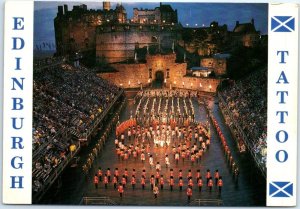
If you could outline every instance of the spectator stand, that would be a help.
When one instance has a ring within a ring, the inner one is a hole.
[[[223,116],[231,132],[231,134],[235,140],[235,141],[238,147],[238,139],[242,139],[247,148],[255,161],[255,162],[257,166],[260,170],[263,176],[266,177],[266,165],[261,163],[261,160],[262,156],[259,152],[255,152],[254,150],[255,144],[251,143],[250,141],[242,130],[238,123],[235,120],[232,116],[228,108],[224,102],[223,97],[218,94],[220,100],[222,104],[219,103],[219,106]],[[232,123],[228,124],[228,117],[231,122]],[[227,117],[227,121],[226,119]]]
[[[102,122],[105,117],[110,111],[113,107],[117,100],[119,100],[121,96],[124,92],[123,88],[109,105],[102,113],[99,117],[96,118],[89,129],[87,129],[87,131],[81,135],[78,135],[76,131],[73,129],[68,130],[74,135],[81,138],[89,139],[92,133],[98,128],[100,123]]]
[[[84,137],[88,138],[98,127],[105,117],[113,107],[117,100],[121,98],[124,91],[116,86],[98,77],[89,70],[83,67],[75,68],[65,63],[66,59],[49,58],[44,61],[40,61],[35,65],[33,89],[34,93],[33,126],[33,169],[32,173],[33,179],[33,202],[38,202],[57,179],[65,168],[69,165],[72,160],[80,150],[81,146],[80,142]]]
[[[218,92],[219,106],[227,125],[229,126],[231,133],[235,140],[240,150],[242,150],[242,145],[246,146],[264,177],[266,177],[266,127],[266,118],[267,114],[266,109],[266,97],[267,73],[266,69],[262,69],[255,72],[246,78],[236,83],[223,91]]]

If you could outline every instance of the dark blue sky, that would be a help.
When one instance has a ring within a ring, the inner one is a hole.
[[[195,24],[208,26],[213,21],[219,22],[219,25],[227,24],[229,31],[233,29],[237,20],[241,23],[250,22],[251,18],[254,18],[256,29],[261,31],[262,34],[267,34],[268,16],[268,4],[264,3],[188,3],[164,3],[166,4],[170,4],[173,8],[178,10],[178,20],[184,25],[188,24],[191,26],[195,26]],[[54,42],[55,39],[54,34],[54,25],[53,20],[56,15],[58,5],[69,4],[69,10],[72,9],[73,5],[78,5],[82,3],[78,2],[44,2],[35,2],[35,10],[34,35],[35,43],[48,42]],[[133,17],[133,7],[142,8],[147,8],[152,9],[159,6],[159,2],[152,3],[138,2],[140,3],[127,2],[123,4],[127,12],[128,18]],[[88,6],[88,9],[102,9],[102,2],[82,2]],[[115,8],[116,3],[112,3],[112,8]]]

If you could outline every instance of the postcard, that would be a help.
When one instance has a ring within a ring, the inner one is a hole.
[[[271,3],[193,2],[116,2],[104,1],[82,2],[42,1],[7,1],[5,5],[3,144],[3,204],[65,205],[169,206],[296,206],[298,77],[299,61],[299,5],[290,3],[275,4]]]

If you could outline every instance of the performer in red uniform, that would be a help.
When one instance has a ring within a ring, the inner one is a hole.
[[[117,177],[114,175],[113,179],[114,189],[117,189],[117,185],[118,181]]]
[[[196,175],[197,181],[197,183],[200,178],[201,176],[200,170],[198,168]]]
[[[183,184],[183,180],[181,176],[179,179],[179,182],[178,183],[180,191],[182,191]]]
[[[120,198],[122,198],[124,190],[124,189],[121,183],[119,183],[118,191],[120,196]]]
[[[135,189],[136,181],[135,177],[133,174],[131,180],[132,189],[134,190]]]
[[[205,176],[207,181],[206,183],[208,186],[209,179],[211,178],[211,174],[209,169],[207,169],[206,176]]]
[[[141,181],[142,188],[144,191],[145,187],[145,183],[146,179],[143,177],[142,176]]]
[[[95,189],[99,189],[98,188],[99,179],[97,174],[95,174],[93,182],[94,182],[95,188]]]
[[[151,175],[150,181],[151,189],[152,190],[153,190],[155,181],[154,175]]]
[[[160,186],[161,190],[163,190],[164,184],[164,180],[163,175],[161,175],[160,180]]]
[[[188,180],[192,177],[192,173],[191,170],[188,170],[187,180],[188,178]]]
[[[221,175],[218,180],[218,184],[217,184],[219,188],[219,192],[220,194],[223,186],[223,181]]]
[[[201,192],[203,184],[203,181],[201,176],[200,176],[197,183],[198,183],[199,192]]]
[[[187,193],[188,201],[190,201],[192,195],[192,191],[191,187],[188,187],[187,189]]]
[[[219,178],[219,171],[217,170],[216,169],[214,175],[215,181],[215,185],[217,185]]]
[[[108,183],[109,182],[107,174],[105,174],[103,184],[104,182],[105,188],[106,189],[107,189]]]
[[[173,175],[172,177],[171,175],[169,182],[171,192],[172,190],[173,192],[174,180]]]
[[[192,190],[193,185],[193,181],[191,176],[188,181],[188,185]]]
[[[117,179],[118,182],[119,179],[119,173],[118,168],[115,168],[114,175]]]
[[[174,177],[174,173],[172,167],[170,170],[170,177]]]
[[[106,174],[108,178],[109,183],[111,179],[111,173],[110,168],[107,168]]]
[[[179,179],[183,177],[182,170],[181,169],[179,170],[178,179]]]
[[[122,183],[124,189],[126,187],[126,183],[127,183],[125,176],[126,175],[123,175],[121,183]]]
[[[212,191],[213,183],[212,177],[211,176],[208,182],[209,191],[211,192]]]
[[[126,179],[127,182],[128,180],[128,172],[127,168],[125,168],[124,175]]]
[[[99,180],[102,181],[102,170],[100,166],[98,169],[98,174],[97,172]]]
[[[156,180],[156,184],[160,183],[159,182],[160,175],[158,170],[157,172],[156,170],[156,175],[155,176]]]

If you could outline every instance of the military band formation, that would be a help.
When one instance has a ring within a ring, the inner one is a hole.
[[[176,191],[180,192],[185,191],[187,196],[187,200],[190,201],[194,191],[200,193],[205,192],[221,194],[223,186],[223,180],[220,172],[217,167],[211,170],[202,164],[202,158],[209,153],[212,138],[210,133],[209,112],[207,112],[205,120],[200,122],[195,119],[195,113],[194,102],[199,103],[199,96],[196,91],[178,90],[149,90],[145,91],[140,91],[135,98],[136,110],[134,115],[130,114],[130,118],[125,121],[116,123],[115,143],[115,155],[122,168],[105,168],[99,167],[93,178],[93,183],[96,190],[101,189],[115,189],[119,194],[120,198],[126,195],[126,190],[130,189],[135,190],[137,189],[148,190],[153,193],[154,198],[159,198],[159,192],[163,190]],[[238,169],[232,158],[228,166],[233,170],[234,178],[238,179]],[[226,147],[225,155],[228,154],[228,146],[222,137],[223,148]],[[216,124],[213,124],[216,129]]]

